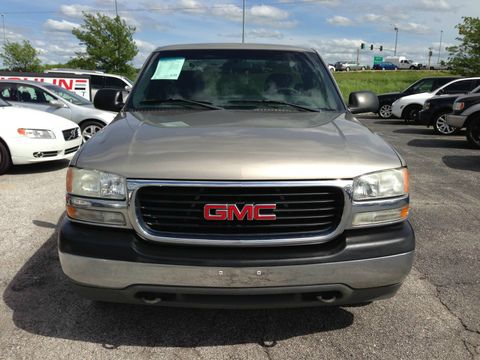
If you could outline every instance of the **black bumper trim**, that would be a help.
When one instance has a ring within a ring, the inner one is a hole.
[[[415,247],[415,238],[413,230],[409,222],[393,225],[375,228],[352,230],[345,231],[342,235],[324,244],[295,246],[241,248],[171,245],[148,242],[138,237],[133,231],[92,226],[75,223],[64,217],[59,232],[59,248],[61,252],[79,256],[111,260],[174,265],[230,267],[297,265],[365,259],[394,255],[413,251]]]

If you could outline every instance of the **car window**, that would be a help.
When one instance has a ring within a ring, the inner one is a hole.
[[[145,70],[137,81],[137,90],[129,99],[129,109],[162,106],[158,100],[177,98],[205,102],[228,108],[265,108],[264,104],[254,104],[245,102],[262,100],[281,101],[320,109],[337,110],[342,109],[342,103],[328,72],[315,53],[287,51],[251,50],[180,50],[161,52],[152,57]]]
[[[16,86],[15,84],[7,83],[0,83],[0,98],[1,98],[8,101],[18,101],[18,93],[16,90]]]
[[[94,89],[101,89],[105,87],[105,80],[104,76],[95,75],[91,75],[91,87]]]
[[[411,91],[412,94],[427,92],[431,92],[433,89],[434,79],[425,79],[423,80],[418,82],[412,86]]]
[[[48,104],[52,100],[54,100],[54,98],[42,89],[32,86],[24,85],[20,85],[17,87],[18,91],[18,97],[20,102],[30,103],[43,104]]]
[[[461,80],[449,85],[448,85],[442,89],[442,93],[447,94],[457,94],[466,93],[470,91],[474,88],[476,84],[476,80]]]
[[[122,80],[118,78],[112,77],[107,77],[109,76],[105,77],[105,87],[108,88],[118,88],[123,89],[123,88],[128,85]]]
[[[90,105],[91,103],[82,97],[61,87],[53,85],[46,85],[46,88],[53,92],[57,95],[71,103],[77,105]]]

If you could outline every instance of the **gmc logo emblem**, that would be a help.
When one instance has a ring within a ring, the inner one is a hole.
[[[241,210],[240,210],[236,204],[206,204],[204,207],[204,220],[213,220],[222,221],[226,220],[230,221],[237,220],[244,220],[245,218],[249,221],[257,220],[264,221],[269,221],[276,220],[276,215],[271,213],[265,213],[266,210],[276,210],[276,204],[245,204]]]

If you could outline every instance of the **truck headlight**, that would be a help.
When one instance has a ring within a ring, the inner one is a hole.
[[[465,103],[463,102],[455,102],[453,105],[453,111],[460,111],[464,109],[465,105]]]
[[[123,200],[126,196],[126,181],[124,177],[118,175],[95,170],[89,170],[69,167],[67,174],[67,192],[73,195],[97,198]]]
[[[26,137],[34,139],[56,139],[55,135],[52,131],[48,130],[40,129],[34,129],[18,128],[17,130],[18,134],[19,134]]]
[[[399,168],[395,169],[385,170],[360,176],[354,179],[353,190],[353,200],[357,201],[366,200],[372,200],[400,196],[408,194],[408,172],[407,168]]]

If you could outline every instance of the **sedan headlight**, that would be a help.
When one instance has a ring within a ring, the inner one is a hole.
[[[430,105],[430,101],[426,100],[428,101],[425,101],[423,108],[424,110],[428,110],[429,109],[431,104]]]
[[[120,200],[125,199],[126,193],[126,181],[124,177],[118,175],[95,170],[89,170],[70,167],[67,173],[67,192],[73,195],[89,197],[95,198],[114,199]]]
[[[408,172],[407,168],[400,168],[396,169],[393,169],[376,172],[360,176],[354,179],[353,192],[353,198],[355,201],[368,200],[372,200],[400,196],[408,194]]]
[[[19,128],[18,130],[17,128],[18,135],[19,134],[26,137],[34,139],[54,139],[56,138],[54,133],[50,130],[38,129],[33,129]]]

